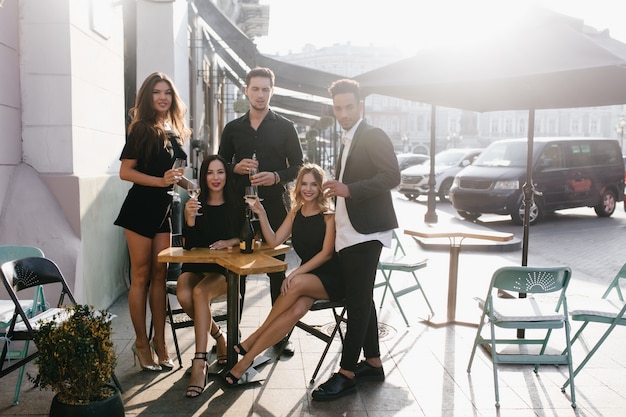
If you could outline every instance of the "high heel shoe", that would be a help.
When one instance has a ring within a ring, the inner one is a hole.
[[[237,378],[229,371],[222,377],[225,383],[230,387],[234,387],[238,385],[238,382],[241,377]]]
[[[226,344],[225,339],[220,327],[218,326],[215,332],[210,334],[216,342],[216,351],[217,365],[222,367],[227,365],[227,361]],[[219,343],[220,339],[222,342],[221,344]]]
[[[247,354],[247,350],[243,347],[241,343],[237,343],[233,348],[238,355],[244,356]]]
[[[154,352],[157,356],[158,360],[158,363],[161,367],[166,368],[169,370],[173,369],[175,365],[174,361],[168,355],[167,359],[163,360],[160,359],[153,341],[150,341],[150,346]]]
[[[144,365],[141,361],[141,357],[140,359],[136,345],[134,343],[131,349],[133,353],[134,365],[136,365],[138,359],[140,367],[145,371],[157,372],[162,370],[161,366],[154,364]]]
[[[192,385],[190,384],[187,389],[185,396],[188,398],[195,398],[199,396],[204,390],[204,389],[208,383],[209,375],[209,368],[208,364],[206,364],[208,352],[196,352],[192,361],[192,368],[193,366],[193,361],[197,360],[201,360],[205,362],[204,386]]]

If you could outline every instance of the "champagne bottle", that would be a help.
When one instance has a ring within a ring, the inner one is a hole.
[[[253,253],[254,240],[255,232],[251,222],[250,215],[251,210],[247,207],[245,220],[242,226],[240,236],[240,251],[243,253]]]

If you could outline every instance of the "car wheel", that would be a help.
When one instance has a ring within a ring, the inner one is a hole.
[[[438,194],[440,201],[449,201],[449,193],[453,183],[453,178],[446,178],[442,183],[439,189]]]
[[[543,215],[543,210],[541,202],[537,198],[533,198],[533,203],[530,209],[529,214],[529,225],[534,225],[542,219]],[[514,224],[519,225],[523,225],[524,219],[524,200],[522,195],[515,208],[510,214],[511,217]]]
[[[611,190],[607,190],[602,194],[602,198],[600,204],[596,205],[594,209],[598,217],[610,217],[614,212],[617,204],[616,197],[615,193]]]
[[[467,220],[472,221],[476,220],[483,214],[481,213],[475,213],[469,212],[462,210],[458,210],[457,213],[463,218]]]
[[[417,199],[417,195],[408,193],[404,193],[404,195],[407,199],[411,201],[415,201]]]

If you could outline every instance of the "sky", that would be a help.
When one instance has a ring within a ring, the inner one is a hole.
[[[487,31],[509,23],[499,16],[516,17],[532,4],[537,4],[558,12],[581,19],[587,24],[601,30],[608,29],[611,36],[626,43],[626,0],[383,0],[379,1],[365,0],[260,0],[261,4],[270,4],[269,36],[260,37],[255,40],[260,53],[281,55],[300,52],[305,44],[311,44],[317,48],[348,43],[357,46],[376,46],[396,48],[405,58],[421,49],[466,42],[476,37],[486,36]]]

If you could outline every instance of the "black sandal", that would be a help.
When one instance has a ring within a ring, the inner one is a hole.
[[[235,376],[229,371],[222,377],[223,381],[230,387],[234,387],[238,385],[238,381],[242,378],[233,377]]]
[[[247,353],[246,349],[243,347],[241,343],[237,343],[233,348],[238,355],[245,356]]]
[[[223,334],[220,327],[218,326],[215,332],[210,334],[216,342],[216,347],[215,351],[217,360],[217,365],[222,366],[222,367],[227,365],[227,361],[226,342]],[[224,340],[224,348],[221,355],[217,346],[218,346],[218,342],[220,339]]]
[[[195,398],[200,396],[208,383],[209,377],[209,366],[205,363],[205,371],[204,384],[203,386],[193,385],[189,385],[186,392],[185,396],[188,398]],[[196,352],[192,361],[192,367],[193,365],[193,361],[197,360],[201,360],[206,363],[208,352]]]

